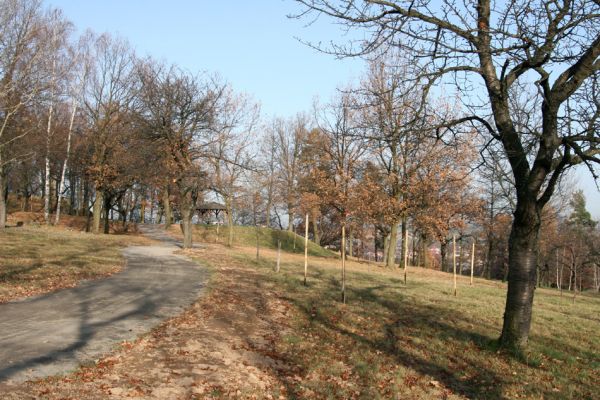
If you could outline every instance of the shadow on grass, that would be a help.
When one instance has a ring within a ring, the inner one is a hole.
[[[334,303],[339,304],[337,296],[340,289],[340,282],[338,277],[319,268],[312,268],[310,272],[307,289],[301,284],[302,276],[298,275],[299,270],[295,269],[279,277],[283,282],[287,294],[283,298],[295,306],[312,325],[318,325],[326,331],[333,332],[332,340],[338,341],[339,335],[354,344],[348,350],[349,354],[360,348],[365,349],[372,354],[384,354],[392,358],[400,365],[424,375],[430,376],[454,392],[475,399],[495,399],[503,397],[502,388],[503,380],[485,365],[484,360],[469,367],[477,371],[477,375],[465,379],[459,368],[452,367],[452,363],[461,358],[461,354],[452,355],[448,363],[436,362],[418,355],[418,351],[403,346],[407,336],[414,337],[420,332],[444,332],[444,340],[461,342],[466,346],[475,346],[477,351],[487,352],[486,357],[494,357],[493,353],[488,349],[491,338],[457,328],[448,324],[439,322],[439,315],[448,311],[426,306],[411,305],[409,309],[410,315],[405,318],[397,319],[383,325],[382,332],[366,335],[345,328],[339,323],[339,315],[331,315],[333,310],[328,307]],[[402,294],[398,299],[390,299],[380,293],[405,287],[399,286],[400,280],[393,279],[390,285],[372,281],[365,287],[348,287],[348,296],[351,301],[361,302],[361,310],[373,318],[383,321],[389,320],[389,314],[400,315],[407,311]],[[303,364],[302,355],[295,356],[293,351],[285,356],[278,354],[276,358],[287,364],[298,366],[298,374],[305,375],[309,366]],[[281,371],[274,370],[292,398],[299,398],[303,393],[300,383],[294,384],[281,375]],[[376,366],[371,366],[367,364],[355,366],[363,388],[372,388],[376,384],[364,372]],[[480,381],[494,383],[484,387]],[[334,387],[329,394],[336,396]],[[405,330],[406,325],[411,327],[411,332]],[[259,267],[260,263],[252,262],[253,266]]]
[[[31,369],[42,375],[64,372],[77,366],[80,362],[96,358],[122,340],[129,340],[148,329],[164,318],[178,312],[198,296],[206,276],[203,270],[190,262],[184,262],[177,257],[163,258],[138,254],[128,258],[128,266],[124,271],[104,280],[87,282],[74,288],[62,290],[46,295],[0,305],[0,359],[4,360],[0,368],[0,381],[11,378],[21,380]]]
[[[399,286],[371,282],[364,287],[351,287],[347,289],[350,301],[361,302],[361,309],[353,313],[359,314],[365,310],[365,314],[382,321],[389,321],[382,325],[382,332],[358,333],[356,329],[350,330],[338,322],[338,316],[331,317],[331,311],[328,307],[338,298],[334,295],[339,291],[339,280],[318,270],[313,270],[312,279],[322,282],[314,296],[302,299],[288,295],[286,299],[295,305],[313,325],[317,324],[326,330],[346,338],[355,345],[349,352],[361,348],[375,354],[382,353],[394,359],[399,364],[420,374],[429,376],[454,392],[475,399],[498,399],[503,397],[503,378],[499,376],[486,365],[485,358],[495,356],[491,348],[492,338],[451,325],[439,319],[449,311],[441,307],[437,307],[414,304],[406,305],[404,296],[397,290],[393,292],[399,298],[391,299],[381,294]],[[447,347],[455,343],[457,348],[450,352],[446,349],[437,349],[446,353],[433,358],[425,355],[436,351],[435,346],[422,339],[426,332],[428,337],[438,336]],[[483,357],[471,357],[459,351],[466,348],[472,351],[485,353]],[[463,375],[464,369],[459,366],[469,364],[468,371],[473,374]],[[364,387],[370,387],[373,382],[363,382]],[[399,317],[390,321],[390,315]]]

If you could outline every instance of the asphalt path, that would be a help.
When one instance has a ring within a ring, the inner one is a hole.
[[[119,342],[133,339],[149,330],[167,317],[177,315],[198,298],[206,281],[207,274],[205,269],[184,256],[173,254],[181,246],[178,242],[162,232],[160,228],[147,225],[140,228],[145,235],[160,241],[160,245],[127,247],[123,252],[127,262],[123,271],[105,279],[86,282],[76,287],[0,305],[0,383],[16,383],[35,378],[65,373],[75,369],[81,364],[93,362],[112,349]]]

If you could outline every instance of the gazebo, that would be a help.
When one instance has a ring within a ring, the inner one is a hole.
[[[203,219],[207,213],[214,213],[215,217],[218,222],[220,212],[227,213],[225,205],[219,203],[213,202],[206,202],[208,203],[203,203],[197,206],[197,210],[201,219]]]

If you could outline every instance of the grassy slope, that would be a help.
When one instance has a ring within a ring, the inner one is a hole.
[[[61,288],[74,286],[79,280],[100,278],[111,274],[123,268],[124,260],[120,251],[126,244],[143,243],[145,240],[133,236],[95,235],[71,231],[56,227],[39,227],[27,225],[21,228],[8,228],[0,232],[0,303],[21,297],[44,293]]]
[[[280,239],[282,251],[291,253],[304,254],[304,236],[296,235],[292,232],[260,227],[258,229],[259,248],[276,249]],[[195,241],[214,243],[227,243],[229,228],[226,226],[219,227],[217,238],[217,226],[213,225],[195,225]],[[249,226],[233,226],[234,246],[243,246],[256,247],[256,237],[257,229]],[[337,254],[318,245],[311,241],[308,241],[308,252],[310,256],[327,257],[337,257]],[[179,230],[179,226],[174,226],[174,230]]]
[[[299,396],[345,398],[443,398],[447,397],[492,398],[600,398],[596,385],[600,380],[600,337],[599,332],[600,296],[580,295],[573,304],[570,295],[562,297],[554,290],[537,289],[529,353],[524,361],[496,352],[493,341],[500,333],[506,288],[502,283],[476,280],[474,287],[469,287],[467,278],[459,278],[459,297],[452,296],[451,274],[409,267],[409,283],[403,286],[400,271],[388,271],[373,264],[350,262],[348,276],[348,305],[340,304],[339,261],[311,258],[308,289],[302,285],[303,262],[301,256],[284,254],[281,274],[272,273],[275,251],[263,251],[261,260],[256,262],[252,248],[236,248],[232,256],[261,272],[264,279],[280,289],[283,297],[293,304],[297,311],[293,318],[292,329],[279,344],[278,350],[286,360],[301,366],[304,374],[295,391]]]

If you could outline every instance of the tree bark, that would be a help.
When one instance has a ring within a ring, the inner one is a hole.
[[[67,143],[66,154],[65,159],[63,163],[60,181],[59,185],[59,189],[57,192],[57,203],[55,220],[55,224],[58,224],[60,219],[61,204],[62,194],[64,190],[65,180],[68,163],[70,157],[71,143],[72,134],[74,122],[75,117],[77,108],[76,102],[77,101],[73,100],[72,112],[69,124],[67,139]]]
[[[112,198],[109,195],[108,197],[105,193],[104,198],[104,208],[103,206],[104,214],[104,228],[103,233],[105,234],[109,234],[110,230],[110,221],[109,217],[110,215]]]
[[[429,265],[428,242],[426,236],[422,233],[420,243],[421,247],[422,259],[422,267],[427,268],[429,267]]]
[[[353,229],[350,228],[349,230],[348,239],[348,255],[349,257],[353,257],[354,255],[353,247],[354,239],[354,233]]]
[[[395,265],[396,249],[398,241],[398,224],[399,223],[395,222],[391,225],[390,229],[388,247],[388,254],[386,258],[386,262],[385,266],[389,268],[394,268]]]
[[[313,238],[314,242],[318,245],[320,245],[320,234],[318,224],[318,220],[317,213],[313,213],[312,215],[313,233]]]
[[[189,205],[185,206],[182,205],[181,209],[182,219],[181,226],[184,238],[183,245],[184,249],[192,248],[193,244],[192,235],[192,220],[193,214],[192,209]]]
[[[442,241],[440,247],[441,268],[442,272],[447,272],[447,243],[444,241]]]
[[[288,225],[287,230],[291,232],[293,231],[293,227],[294,213],[293,204],[290,202],[289,201],[287,205],[288,209]]]
[[[382,257],[382,261],[385,267],[387,265],[389,252],[389,247],[390,237],[389,232],[384,238],[384,245]]]
[[[164,188],[163,193],[163,209],[165,220],[165,229],[169,229],[172,223],[173,218],[171,205],[170,202],[170,191],[168,185]]]
[[[7,176],[5,167],[1,163],[1,157],[0,159],[0,229],[4,229],[6,227],[7,215],[7,206],[8,206],[5,195],[6,190],[7,186]]]
[[[308,228],[309,218],[308,214],[306,214],[305,223],[305,232],[304,251],[305,255],[304,272],[304,286],[308,285],[307,284],[307,279],[308,259]],[[295,236],[295,231],[294,234]]]
[[[517,204],[509,241],[509,263],[508,286],[503,328],[500,340],[501,346],[518,351],[524,349],[528,341],[536,279],[536,258],[539,236],[539,230],[541,222],[540,211],[533,200],[526,200],[520,199]]]
[[[403,218],[402,220],[401,233],[402,242],[401,249],[401,267],[404,268],[407,261],[407,251],[408,247],[407,245],[408,237],[408,233],[407,218]]]
[[[145,223],[146,204],[146,199],[144,194],[142,194],[140,201],[141,201],[140,212],[140,223]]]
[[[234,237],[233,226],[233,217],[231,200],[227,197],[225,200],[228,228],[228,235],[227,246],[232,248],[233,244]]]
[[[345,304],[346,302],[346,271],[345,267],[346,255],[346,251],[345,247],[346,247],[345,223],[342,223],[342,237],[341,241],[342,241],[341,245],[342,255],[341,253],[342,273],[342,303]]]
[[[103,202],[103,193],[100,189],[96,189],[96,196],[93,205],[93,219],[92,232],[96,234],[100,233],[100,226],[101,214]]]

